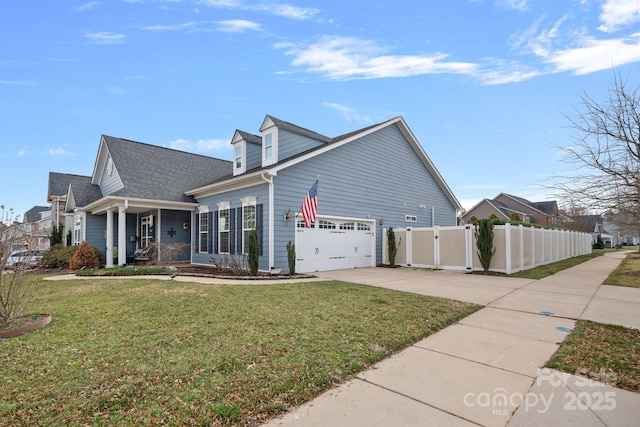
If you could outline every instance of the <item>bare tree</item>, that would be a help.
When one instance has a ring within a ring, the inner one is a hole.
[[[573,146],[561,148],[565,155],[565,161],[577,167],[567,176],[556,177],[550,187],[561,191],[560,199],[570,206],[582,206],[592,211],[615,213],[616,221],[625,227],[632,227],[637,231],[640,227],[640,87],[634,85],[615,72],[606,97],[601,103],[585,93],[581,96],[579,105],[575,107],[575,115],[566,117],[577,136]]]

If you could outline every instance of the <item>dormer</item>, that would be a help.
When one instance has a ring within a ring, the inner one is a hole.
[[[262,140],[262,165],[263,167],[278,163],[278,128],[270,116],[267,115],[260,129]]]
[[[255,135],[238,130],[236,130],[231,142],[233,149],[233,174],[234,176],[242,174],[254,168],[260,167],[262,163],[261,158],[261,148],[262,140],[260,136]]]

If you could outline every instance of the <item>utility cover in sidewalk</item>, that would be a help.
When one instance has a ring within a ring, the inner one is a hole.
[[[553,316],[554,314],[553,312],[547,311],[540,311],[540,314],[546,316]]]
[[[561,326],[557,326],[555,329],[561,332],[570,333],[572,332],[572,329],[567,327]]]

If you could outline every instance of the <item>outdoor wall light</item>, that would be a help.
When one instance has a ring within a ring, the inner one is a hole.
[[[288,223],[291,217],[291,212],[290,207],[287,212],[284,215],[283,220]]]
[[[184,230],[188,230],[189,226],[189,222],[188,221],[184,221],[186,222],[183,222],[183,228]]]
[[[382,227],[384,224],[384,219],[382,216],[379,221],[379,225]]]

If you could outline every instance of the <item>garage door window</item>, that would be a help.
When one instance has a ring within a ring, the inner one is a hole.
[[[297,223],[297,228],[306,228],[306,224],[305,224],[304,220],[298,220]],[[311,223],[308,228],[315,228],[315,222],[313,223]]]
[[[319,222],[318,220],[318,228],[321,229],[336,229],[336,223],[324,220],[320,220]]]
[[[350,222],[346,223],[341,223],[339,227],[340,230],[353,230],[355,229],[355,225],[353,222]]]
[[[362,231],[370,231],[371,228],[369,224],[362,223],[358,223],[357,226],[357,230]]]

